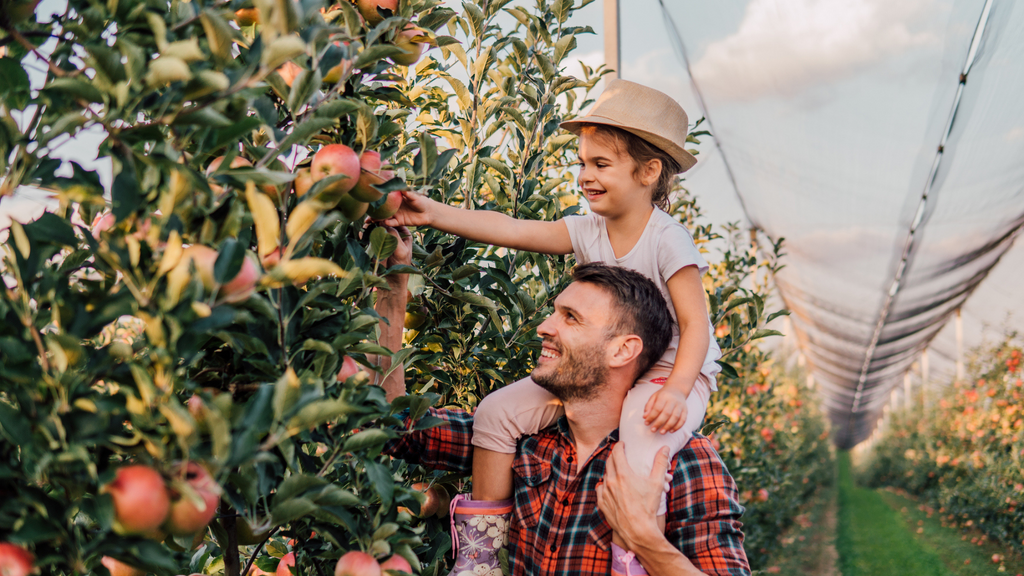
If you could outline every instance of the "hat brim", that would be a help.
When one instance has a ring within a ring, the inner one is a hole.
[[[672,141],[647,131],[632,128],[614,120],[598,116],[586,116],[578,119],[561,122],[560,127],[578,135],[584,126],[594,124],[612,126],[634,134],[667,153],[678,162],[681,168],[680,173],[688,170],[696,164],[696,158],[679,145]]]

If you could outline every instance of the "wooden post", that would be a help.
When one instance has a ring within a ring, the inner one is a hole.
[[[606,67],[612,71],[604,77],[609,81],[619,78],[621,50],[619,39],[619,0],[604,0],[603,10],[604,22],[604,41],[605,61]]]

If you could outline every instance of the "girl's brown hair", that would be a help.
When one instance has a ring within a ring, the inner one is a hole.
[[[642,167],[652,160],[659,160],[661,164],[661,172],[652,189],[652,201],[655,206],[667,212],[669,208],[668,196],[676,182],[676,174],[680,173],[682,169],[678,162],[667,153],[651,144],[642,138],[627,131],[611,126],[600,124],[588,124],[581,127],[579,135],[597,136],[611,142],[617,153],[628,155],[634,162],[634,177],[638,177]]]

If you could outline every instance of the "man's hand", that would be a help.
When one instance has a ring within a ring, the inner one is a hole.
[[[398,241],[398,245],[392,254],[385,263],[388,268],[399,265],[411,265],[412,261],[412,247],[413,243],[410,231],[404,226],[399,226],[395,227],[385,226],[387,233],[395,237]]]
[[[669,452],[667,447],[661,448],[656,456],[651,473],[646,477],[637,476],[629,466],[624,450],[623,442],[619,442],[614,447],[607,462],[603,483],[596,488],[598,506],[614,532],[621,536],[630,549],[635,549],[636,544],[661,534],[657,521],[657,513],[662,495],[671,488],[671,475],[667,473],[669,461]]]
[[[688,411],[686,403],[687,395],[677,388],[667,383],[652,395],[645,406],[644,416],[645,425],[651,426],[651,431],[663,434],[675,432],[681,428],[685,422]]]

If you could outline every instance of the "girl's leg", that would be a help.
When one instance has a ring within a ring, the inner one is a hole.
[[[559,401],[528,378],[495,391],[484,398],[474,414],[474,434],[473,489],[472,498],[467,499],[460,495],[454,497],[452,509],[453,548],[457,553],[454,569],[449,576],[468,573],[472,574],[500,572],[499,552],[505,537],[494,538],[493,529],[507,530],[512,509],[512,466],[518,438],[523,435],[534,433],[550,425],[564,412]],[[460,542],[472,542],[473,546],[460,546]]]
[[[636,383],[627,395],[620,418],[619,438],[624,444],[627,460],[633,472],[639,475],[650,475],[657,452],[665,445],[669,448],[670,460],[686,445],[703,420],[711,391],[709,382],[704,375],[700,375],[687,399],[687,416],[684,424],[677,432],[662,435],[651,431],[649,426],[644,423],[643,412],[648,400],[662,386],[642,379]],[[664,531],[666,523],[665,517],[667,510],[666,496],[662,495],[657,514],[658,526]],[[627,556],[626,564],[633,562],[631,571],[633,575],[646,573],[637,571],[639,564],[632,556]],[[624,541],[613,532],[613,544],[620,549],[625,547]]]
[[[501,500],[512,497],[512,466],[518,438],[523,435],[535,433],[553,423],[564,413],[560,402],[528,377],[489,394],[482,400],[474,414],[474,428],[473,487],[472,496],[474,500]]]

